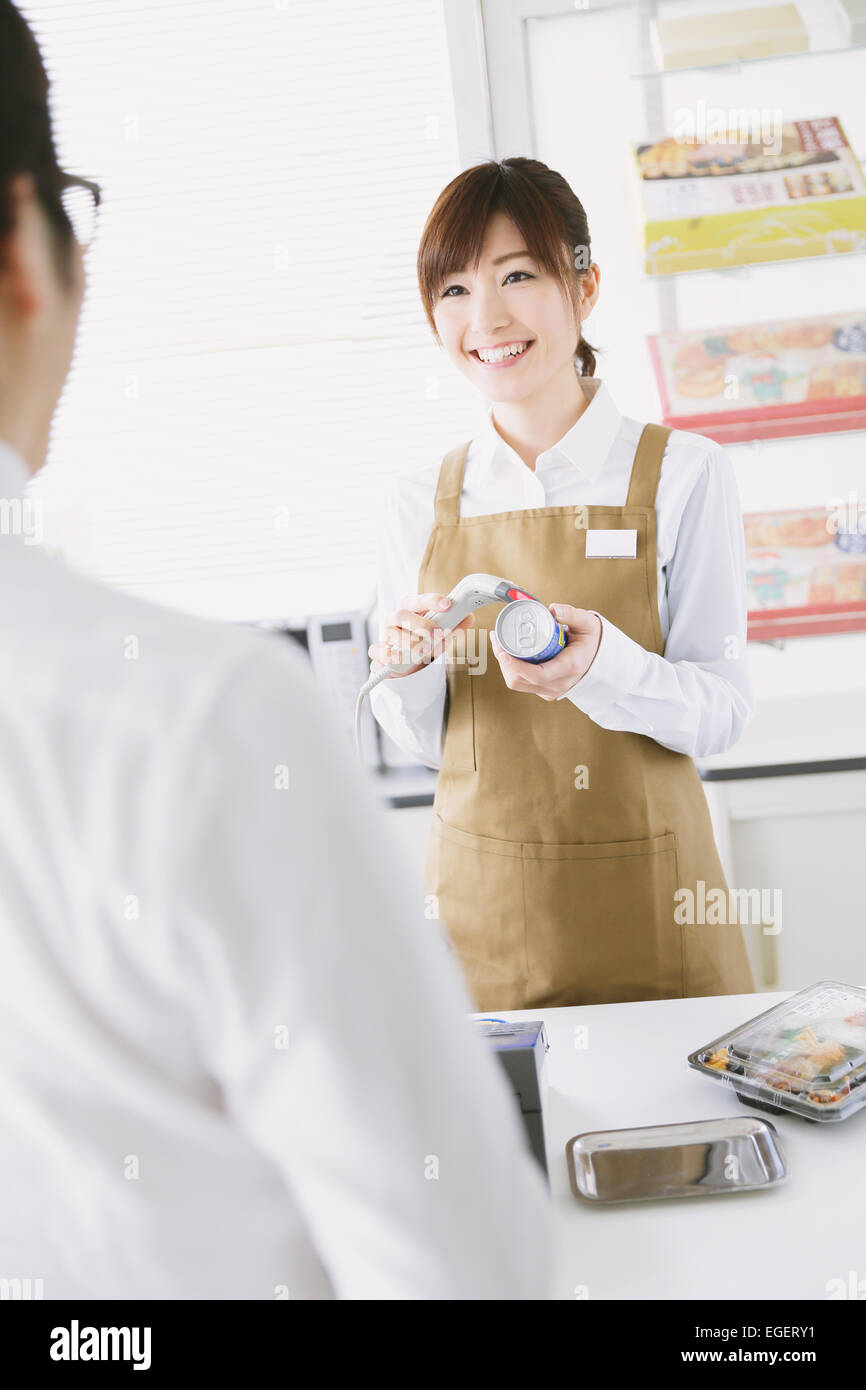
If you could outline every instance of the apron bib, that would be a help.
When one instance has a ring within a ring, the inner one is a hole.
[[[675,891],[690,888],[698,914],[712,888],[729,895],[700,778],[691,757],[665,748],[646,735],[602,729],[569,700],[551,701],[508,689],[488,639],[501,605],[491,604],[477,610],[462,660],[446,660],[445,738],[424,872],[425,892],[437,896],[439,916],[458,955],[479,1012],[749,992],[754,984],[740,925],[677,924]],[[596,610],[649,651],[664,654],[657,599],[655,496],[669,429],[647,424],[637,446],[625,507],[555,506],[460,518],[459,509],[468,443],[450,452],[442,463],[435,498],[435,519],[420,569],[417,591],[448,593],[463,576],[479,571],[504,577],[542,599]],[[636,530],[637,557],[587,557],[587,528]]]

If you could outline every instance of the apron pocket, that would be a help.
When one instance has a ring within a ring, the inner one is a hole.
[[[476,770],[474,731],[474,712],[473,683],[475,678],[470,675],[469,665],[464,661],[446,662],[446,675],[447,705],[442,770],[450,772],[470,772]]]
[[[522,843],[469,834],[448,824],[434,811],[425,865],[425,892],[437,896],[440,922],[457,953],[470,991],[479,1012],[524,1008],[527,966],[523,895]]]
[[[594,844],[523,844],[523,856],[527,951],[533,1004],[560,1005],[589,1004],[684,996],[683,929],[674,920],[677,879],[677,838],[673,832],[646,839]]]

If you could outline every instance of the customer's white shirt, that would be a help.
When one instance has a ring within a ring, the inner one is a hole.
[[[674,750],[698,757],[724,751],[736,742],[754,711],[746,651],[747,601],[743,520],[732,465],[725,449],[701,435],[674,430],[667,444],[656,497],[658,604],[665,655],[648,652],[601,613],[602,641],[589,671],[564,695],[603,728],[641,733]],[[622,415],[600,378],[578,378],[590,402],[575,424],[554,447],[539,454],[534,473],[495,430],[491,404],[484,425],[468,450],[460,504],[461,517],[561,505],[625,506],[634,455],[643,424]],[[403,596],[417,594],[420,566],[434,522],[434,497],[442,459],[397,478],[384,489],[378,548],[378,585],[375,637],[399,609]],[[399,746],[432,768],[441,768],[446,659],[442,657],[410,676],[384,680],[371,693],[371,707],[378,721]],[[544,602],[582,606],[579,590],[539,596]],[[529,581],[515,573],[504,577],[519,585]],[[514,698],[539,698],[515,691]],[[454,574],[452,588],[463,576]]]
[[[45,1298],[542,1298],[548,1296],[549,1202],[501,1070],[465,1016],[473,1007],[435,921],[426,921],[421,886],[403,866],[389,823],[353,760],[349,739],[324,716],[308,660],[285,639],[175,614],[92,583],[15,535],[0,536],[0,1280],[41,1280]],[[0,502],[15,498],[27,481],[21,457],[0,443]],[[2,506],[7,531],[15,509]]]

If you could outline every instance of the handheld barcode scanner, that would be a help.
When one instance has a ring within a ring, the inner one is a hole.
[[[423,616],[445,630],[453,630],[469,613],[492,602],[497,602],[504,605],[519,599],[530,599],[534,597],[504,578],[482,573],[475,573],[462,578],[448,596],[452,599],[451,607],[446,611],[431,610]],[[372,689],[391,674],[398,674],[418,663],[410,662],[386,666],[374,673],[361,689],[356,703],[355,724],[355,743],[359,758],[361,757],[360,733],[360,721],[363,702]]]

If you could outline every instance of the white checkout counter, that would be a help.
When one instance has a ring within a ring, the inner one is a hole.
[[[847,1299],[866,1296],[866,1187],[862,1181],[866,1151],[866,1109],[839,1123],[812,1123],[781,1111],[774,1115],[739,1102],[733,1090],[690,1069],[686,1059],[693,1050],[787,997],[787,992],[495,1013],[508,1020],[544,1019],[549,1042],[542,1087],[547,1158],[556,1218],[554,1299],[708,1300],[767,1299],[826,1300],[844,1284]],[[775,1189],[596,1206],[570,1192],[565,1142],[581,1132],[699,1120],[745,1114],[774,1124],[789,1177]],[[586,1046],[575,1047],[575,1029],[586,1030]]]

